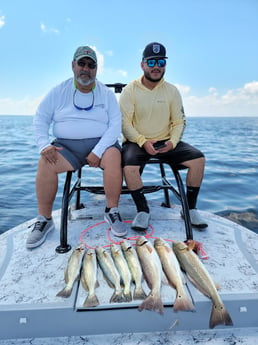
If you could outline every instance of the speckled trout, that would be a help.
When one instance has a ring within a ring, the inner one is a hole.
[[[109,251],[102,247],[97,247],[96,249],[97,259],[100,266],[102,270],[104,277],[106,280],[109,286],[114,289],[114,292],[110,299],[110,303],[114,303],[115,302],[120,303],[125,301],[125,298],[123,294],[123,290],[120,283],[121,282],[121,278],[119,273],[116,267]]]
[[[174,311],[185,310],[194,310],[193,304],[190,298],[185,289],[185,281],[177,259],[171,247],[167,242],[160,238],[154,240],[154,246],[159,256],[162,266],[164,272],[170,285],[176,290],[176,298],[174,302],[173,307]]]
[[[111,254],[117,269],[120,274],[122,280],[124,297],[125,297],[126,301],[128,302],[132,301],[131,288],[131,282],[132,280],[131,273],[125,258],[122,252],[121,247],[113,243],[111,245]]]
[[[213,304],[210,317],[209,326],[211,328],[221,324],[223,325],[232,326],[233,324],[232,320],[221,299],[217,292],[216,287],[209,274],[207,270],[196,254],[192,250],[194,246],[194,241],[189,246],[182,242],[173,242],[173,249],[182,269],[186,272],[189,279],[197,289],[205,295],[212,300]]]
[[[99,285],[97,277],[97,261],[96,256],[95,249],[89,248],[84,255],[83,259],[81,277],[81,281],[82,285],[84,288],[88,293],[88,295],[85,300],[83,306],[87,308],[88,307],[95,307],[100,304],[97,296],[95,290]]]
[[[148,241],[144,236],[140,236],[136,242],[136,251],[139,258],[145,279],[150,289],[151,290],[149,294],[139,307],[140,312],[144,309],[156,311],[163,315],[164,309],[163,304],[161,298],[161,289],[162,269],[160,261],[157,253],[151,242]]]
[[[66,285],[66,287],[58,293],[57,294],[56,296],[67,298],[71,295],[74,283],[79,277],[80,270],[83,251],[84,251],[82,246],[79,246],[74,250],[69,258],[64,277]]]
[[[136,300],[141,300],[146,298],[146,295],[143,289],[142,285],[143,279],[143,275],[140,263],[136,252],[134,248],[127,240],[123,240],[121,243],[121,247],[131,273],[132,279],[135,285],[135,288],[133,294],[133,299]]]

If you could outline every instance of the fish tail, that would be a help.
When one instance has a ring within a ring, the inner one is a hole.
[[[66,298],[70,297],[72,292],[72,287],[65,287],[65,288],[61,290],[61,291],[56,294],[56,296]]]
[[[162,301],[160,297],[158,296],[154,296],[151,292],[147,297],[141,304],[138,308],[139,311],[141,311],[145,309],[147,310],[151,310],[156,311],[161,314],[165,313],[164,312],[164,309]]]
[[[233,326],[233,323],[231,318],[228,312],[223,304],[221,304],[217,306],[215,305],[213,305],[211,313],[209,326],[210,328],[214,328],[215,326],[220,325]]]
[[[131,291],[125,291],[124,289],[124,295],[126,303],[127,302],[131,302],[132,300],[132,298]]]
[[[141,286],[139,287],[135,287],[134,293],[133,295],[133,299],[136,300],[142,300],[146,298],[146,294]]]
[[[116,289],[110,299],[110,303],[119,303],[124,302],[126,301],[124,295],[123,296],[123,291],[116,291]]]
[[[186,294],[182,294],[178,293],[176,297],[176,299],[173,306],[173,310],[176,312],[180,310],[183,311],[192,310],[196,309],[195,308],[190,298]]]
[[[91,294],[93,295],[88,295],[84,302],[83,306],[86,308],[89,307],[95,307],[99,305],[99,301],[96,295],[97,294]]]

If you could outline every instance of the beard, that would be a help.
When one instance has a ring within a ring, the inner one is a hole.
[[[82,74],[81,72],[79,76],[77,76],[76,81],[83,86],[88,86],[95,82],[96,77],[93,77],[88,73],[83,72]],[[83,76],[86,75],[88,76],[88,79],[83,78],[82,76]]]
[[[161,74],[159,78],[155,78],[155,79],[151,77],[151,76],[150,72],[144,71],[144,77],[148,80],[152,82],[159,82],[163,77],[165,73],[165,69]]]

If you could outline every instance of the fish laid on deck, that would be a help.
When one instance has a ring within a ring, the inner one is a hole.
[[[56,296],[67,298],[71,295],[74,283],[79,278],[81,263],[83,251],[84,251],[82,246],[78,246],[72,253],[68,261],[68,263],[65,271],[64,280],[65,278],[66,287],[59,292],[58,292]]]
[[[154,240],[154,246],[159,256],[162,266],[164,272],[170,285],[176,289],[176,298],[173,307],[174,311],[185,310],[194,310],[194,306],[190,298],[185,289],[185,281],[177,259],[171,247],[167,242],[160,238]]]
[[[88,296],[87,296],[83,305],[85,307],[95,307],[100,304],[97,296],[95,290],[99,285],[97,277],[97,262],[95,249],[90,249],[86,250],[88,251],[84,254],[82,265],[81,280],[82,285],[87,292],[88,292]]]
[[[142,286],[143,279],[143,275],[140,263],[136,252],[132,245],[126,240],[121,241],[121,247],[126,260],[131,273],[132,279],[135,285],[135,287],[133,295],[133,299],[136,300],[142,300],[146,298],[146,294],[145,293]]]
[[[132,279],[130,271],[128,265],[124,256],[122,252],[121,247],[113,243],[111,245],[111,254],[118,271],[120,274],[122,281],[124,289],[123,290],[124,296],[127,302],[128,302],[132,301],[131,288],[131,283]]]
[[[221,299],[217,292],[216,287],[209,274],[207,270],[196,254],[192,251],[191,247],[182,242],[173,242],[173,249],[177,257],[179,262],[182,269],[186,272],[189,279],[197,289],[212,300],[213,304],[211,313],[210,318],[209,327],[213,328],[219,324],[232,326],[233,324],[232,320]]]
[[[99,265],[102,270],[104,277],[106,280],[109,286],[114,289],[114,294],[111,296],[110,303],[118,302],[117,303],[125,302],[125,298],[123,294],[123,290],[120,283],[121,279],[120,275],[115,265],[110,253],[105,249],[102,247],[97,247],[96,250],[97,258]]]
[[[145,279],[151,291],[145,300],[141,304],[139,307],[140,312],[144,309],[156,311],[163,315],[164,309],[163,304],[161,298],[161,289],[162,269],[160,261],[158,255],[153,246],[144,236],[140,236],[136,242],[136,251],[138,255],[141,265]]]

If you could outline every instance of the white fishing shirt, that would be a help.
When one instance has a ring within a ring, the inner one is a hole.
[[[106,149],[115,143],[120,135],[121,131],[121,115],[118,103],[112,90],[100,82],[96,80],[94,91],[94,101],[93,108],[88,111],[76,109],[73,103],[73,97],[75,89],[74,84],[74,79],[70,78],[53,88],[46,96],[40,104],[34,117],[33,123],[35,139],[40,152],[46,147],[50,145],[52,140],[50,134],[50,127],[53,126],[52,132],[54,137],[66,139],[78,139],[95,138],[100,137],[101,139],[92,151],[100,158]],[[75,96],[75,104],[80,107],[89,107],[92,103],[93,97],[92,92],[88,93],[82,93],[77,89]]]

